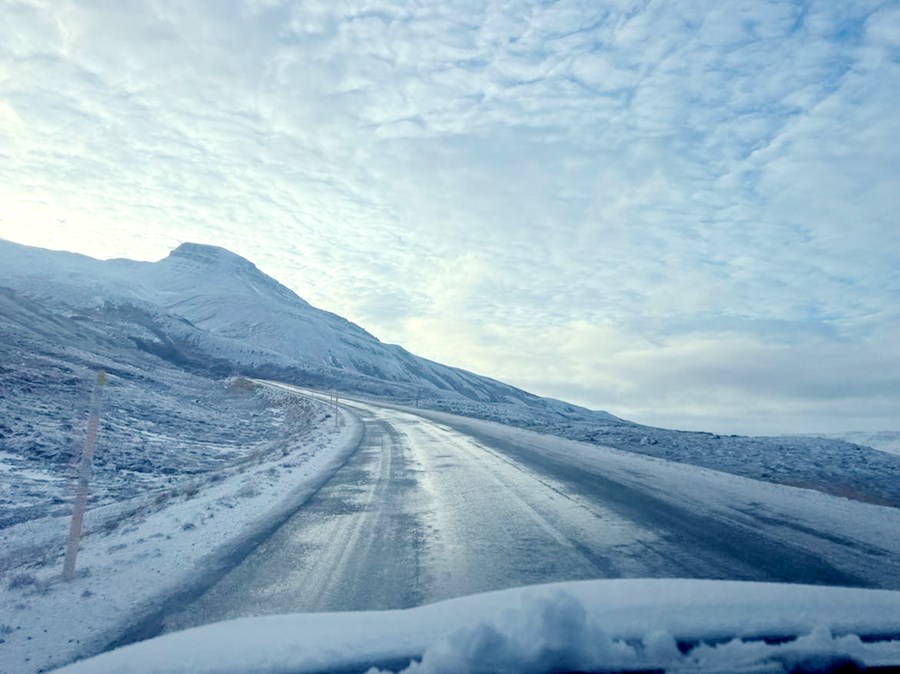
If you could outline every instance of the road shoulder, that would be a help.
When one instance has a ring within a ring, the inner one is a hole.
[[[184,491],[157,503],[158,497],[136,497],[118,507],[112,518],[109,509],[88,514],[75,580],[67,583],[60,582],[57,568],[17,574],[0,591],[2,671],[8,674],[43,671],[97,653],[132,632],[175,596],[198,589],[255,546],[255,542],[293,513],[343,464],[359,443],[361,423],[350,411],[340,410],[336,418],[331,411],[327,420],[265,456],[211,480],[186,484]],[[1,543],[23,547],[58,538],[63,548],[68,518],[50,518],[3,530]]]

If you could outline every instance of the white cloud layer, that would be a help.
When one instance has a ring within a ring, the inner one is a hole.
[[[105,257],[158,258],[183,239],[220,244],[245,255],[310,301],[355,320],[381,337],[433,358],[645,422],[726,431],[872,430],[900,424],[900,176],[900,2],[694,2],[467,0],[445,3],[374,0],[93,2],[0,0],[0,237]]]

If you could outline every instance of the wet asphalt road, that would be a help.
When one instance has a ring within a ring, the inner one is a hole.
[[[305,611],[369,610],[403,608],[456,596],[541,582],[615,577],[696,577],[864,585],[866,581],[838,570],[810,552],[785,546],[761,533],[683,510],[646,492],[518,447],[501,437],[489,437],[390,409],[354,403],[350,405],[365,424],[359,448],[336,474],[275,533],[190,605],[174,607],[163,620],[166,631],[242,616]]]

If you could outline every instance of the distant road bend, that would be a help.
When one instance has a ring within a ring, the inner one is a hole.
[[[190,605],[172,607],[162,623],[170,630],[246,615],[308,611],[366,610],[403,608],[465,594],[549,581],[622,577],[695,577],[879,586],[891,586],[882,551],[863,549],[826,531],[818,531],[804,525],[794,538],[784,532],[798,529],[796,523],[778,520],[771,509],[735,509],[732,516],[720,508],[705,512],[682,505],[642,481],[639,471],[605,470],[602,463],[567,457],[557,438],[507,430],[503,426],[432,413],[414,414],[368,403],[343,402],[365,425],[359,446],[339,471],[280,528]]]

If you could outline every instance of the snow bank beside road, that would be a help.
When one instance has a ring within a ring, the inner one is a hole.
[[[519,588],[461,598],[406,610],[363,613],[300,614],[235,620],[176,633],[111,652],[61,670],[60,674],[149,673],[251,673],[348,671],[373,664],[413,673],[534,672],[582,670],[652,669],[690,665],[696,671],[722,671],[739,663],[746,670],[765,662],[799,663],[814,654],[851,659],[869,665],[900,662],[900,642],[884,640],[864,644],[858,637],[896,637],[900,631],[900,592],[737,582],[656,579],[584,581]],[[767,644],[762,637],[800,637],[785,643]]]
[[[334,417],[325,418],[323,410],[318,425],[254,462],[243,463],[221,473],[216,481],[187,485],[184,491],[162,504],[152,495],[90,512],[86,521],[86,535],[78,561],[79,576],[69,584],[57,581],[58,568],[9,575],[0,592],[0,671],[9,674],[41,671],[99,651],[119,636],[128,625],[156,612],[167,597],[185,590],[208,574],[214,573],[228,555],[239,554],[243,542],[257,536],[292,512],[342,464],[350,450],[356,446],[361,428],[357,419],[343,410],[334,424]],[[69,518],[46,518],[3,530],[0,542],[7,550],[14,545],[27,553],[29,546],[39,549],[49,541],[58,541],[60,552],[64,547]],[[102,526],[113,520],[117,527]]]
[[[738,556],[759,554],[753,543],[762,530],[770,540],[781,541],[789,548],[805,551],[856,579],[859,584],[900,590],[895,561],[900,558],[900,509],[869,504],[812,490],[776,484],[700,467],[566,439],[491,422],[437,412],[405,409],[410,412],[468,434],[505,456],[514,458],[523,470],[533,466],[550,470],[577,471],[568,477],[614,483],[607,503],[613,503],[617,484],[630,491],[617,504],[627,515],[631,512],[629,502],[632,496],[647,495],[659,504],[663,512],[696,514],[714,531],[712,525],[722,521],[732,530],[745,532]],[[846,580],[831,582],[851,584]],[[701,534],[706,524],[700,524]]]
[[[827,493],[900,508],[900,436],[894,433],[831,435],[803,435],[756,437],[670,430],[583,414],[564,419],[538,414],[529,415],[520,407],[464,401],[427,401],[422,405],[436,412],[444,412],[507,425],[567,439],[693,465],[775,483],[813,488]]]

